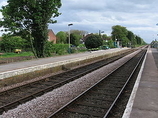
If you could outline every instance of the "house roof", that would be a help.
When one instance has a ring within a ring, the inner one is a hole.
[[[55,35],[52,29],[48,29],[48,32],[53,32],[54,36]]]

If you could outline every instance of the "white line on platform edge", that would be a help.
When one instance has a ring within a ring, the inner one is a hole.
[[[136,81],[133,89],[130,97],[128,102],[126,106],[126,108],[122,117],[123,118],[129,118],[131,113],[134,102],[135,96],[136,96],[136,92],[137,92],[140,81],[144,67],[147,55],[147,54],[149,50],[149,47],[148,50],[143,61],[142,66],[140,70]]]

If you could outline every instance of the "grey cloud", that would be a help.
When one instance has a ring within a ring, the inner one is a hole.
[[[82,11],[86,11],[84,10],[89,11],[99,11],[104,9],[106,5],[106,2],[103,0],[96,0],[98,1],[94,0],[63,0],[63,7],[64,5],[67,10],[70,10],[79,11],[77,10]]]
[[[88,33],[97,33],[99,29],[100,30],[104,30],[106,34],[107,32],[109,35],[111,31],[111,27],[115,25],[121,25],[134,32],[135,34],[135,32],[144,38],[148,42],[150,42],[149,38],[151,34],[148,33],[154,33],[153,34],[158,31],[158,27],[156,27],[156,23],[158,23],[158,16],[157,12],[158,10],[157,3],[158,5],[158,0],[62,0],[62,6],[59,11],[62,13],[58,18],[54,18],[58,21],[56,24],[49,25],[49,28],[52,28],[54,31],[56,33],[60,31],[67,31],[68,29],[67,23],[71,23],[75,24],[70,28],[74,29],[83,30],[90,32]],[[8,0],[0,0],[5,2]],[[147,33],[146,34],[145,36],[143,32]],[[147,38],[144,37],[149,37]]]

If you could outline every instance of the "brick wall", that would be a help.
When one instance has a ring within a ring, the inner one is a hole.
[[[52,30],[50,28],[48,31],[48,41],[52,41],[55,45],[56,43],[56,36]]]

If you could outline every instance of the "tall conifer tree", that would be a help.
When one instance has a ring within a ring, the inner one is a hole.
[[[48,36],[48,23],[56,23],[56,20],[53,20],[53,18],[57,17],[61,14],[58,11],[58,10],[61,6],[61,0],[8,0],[8,5],[2,7],[1,11],[3,15],[3,17],[0,22],[0,26],[6,28],[8,32],[9,31],[14,34],[18,33],[22,34],[24,33],[29,35],[32,46],[34,50],[33,51],[36,57],[37,56],[39,58],[43,57],[46,55],[44,54],[45,44],[46,43]]]

